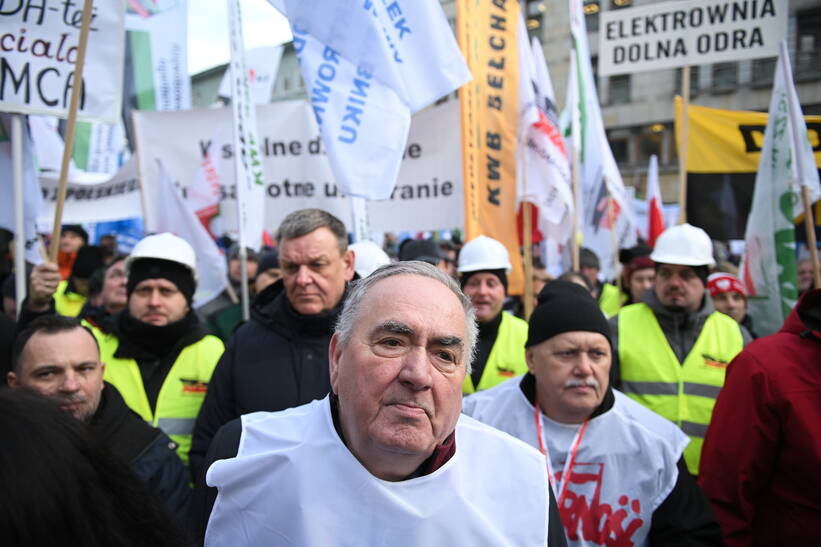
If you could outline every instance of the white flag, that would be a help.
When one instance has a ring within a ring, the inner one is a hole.
[[[796,302],[798,296],[794,218],[799,211],[793,206],[801,201],[798,195],[801,184],[806,184],[817,196],[819,181],[803,118],[792,81],[791,68],[786,48],[783,44],[777,63],[772,94],[759,167],[757,172],[752,205],[745,233],[745,251],[742,259],[741,270],[749,295],[749,311],[759,333],[766,335],[778,330]]]
[[[245,52],[246,67],[248,71],[249,88],[252,102],[256,104],[266,104],[270,102],[283,51],[283,45],[255,48]],[[231,71],[227,69],[219,86],[218,96],[231,97]]]
[[[636,245],[636,226],[629,199],[606,136],[591,65],[587,34],[581,0],[570,0],[570,17],[573,48],[571,55],[571,68],[568,86],[568,107],[578,120],[577,127],[572,136],[573,147],[578,147],[580,164],[581,203],[579,207],[584,246],[593,250],[599,257],[601,266],[600,277],[604,279],[613,279],[616,274],[614,270],[614,254],[619,251],[613,247],[610,233],[614,218],[619,248],[627,248]]]
[[[232,82],[232,106],[234,129],[234,142],[238,216],[239,244],[241,248],[260,249],[264,222],[265,191],[261,158],[259,147],[255,106],[251,101],[247,68],[244,57],[244,42],[242,32],[242,23],[239,0],[228,0],[231,56],[230,66]]]
[[[23,153],[23,218],[25,233],[26,261],[35,264],[42,262],[40,254],[36,226],[36,221],[41,212],[43,202],[32,153],[33,145],[30,133],[24,120],[22,121],[23,137],[22,149]],[[16,229],[14,203],[15,205],[11,137],[11,117],[16,114],[5,114],[0,114],[0,170],[3,174],[0,181],[0,226],[14,233]]]
[[[529,43],[523,21],[519,21],[520,75],[521,144],[525,149],[519,157],[525,162],[517,171],[523,179],[520,185],[520,200],[525,199],[537,205],[539,209],[539,227],[545,237],[564,245],[572,234],[573,198],[571,184],[571,171],[563,137],[559,128],[553,90],[540,44],[535,38],[532,47]]]
[[[470,74],[438,1],[430,0],[385,3],[374,0],[339,0],[333,3],[320,0],[268,0],[288,16],[303,76],[337,184],[344,194],[380,200],[389,198],[395,185],[408,134],[411,114],[457,88],[470,79]]]
[[[219,295],[227,286],[227,271],[225,259],[215,243],[193,212],[186,204],[181,194],[174,185],[163,166],[158,160],[159,174],[157,182],[157,198],[156,209],[157,215],[156,232],[170,232],[184,239],[193,247],[197,260],[198,281],[193,303],[195,307],[200,307]]]

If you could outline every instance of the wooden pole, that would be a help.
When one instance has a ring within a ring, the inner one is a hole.
[[[578,237],[579,237],[579,229],[580,187],[580,172],[579,141],[573,143],[572,166],[572,179],[574,202],[573,213],[572,217],[573,227],[570,244],[571,246],[572,270],[578,272],[580,268],[580,253]],[[573,130],[574,132],[579,130],[577,123]]]
[[[813,270],[814,288],[821,288],[821,267],[819,260],[812,210],[812,204],[810,203],[808,189],[805,185],[802,185],[801,192],[804,210],[804,216],[808,247]]]
[[[49,258],[51,262],[57,262],[63,210],[67,188],[68,171],[73,150],[77,113],[83,86],[83,73],[93,4],[93,0],[84,0],[83,13],[79,39],[77,61],[75,65],[74,76],[69,106],[61,168],[51,241],[49,251]]]
[[[533,309],[533,271],[532,248],[532,225],[533,221],[532,216],[531,203],[526,201],[522,201],[523,213],[523,235],[524,257],[524,273],[525,279],[524,302],[524,319],[528,321]]]
[[[687,222],[687,151],[688,127],[688,107],[690,100],[690,66],[684,66],[682,70],[682,106],[681,121],[679,131],[679,197],[678,195],[679,208],[678,223],[682,224]]]

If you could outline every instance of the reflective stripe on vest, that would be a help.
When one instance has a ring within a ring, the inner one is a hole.
[[[525,358],[525,345],[527,338],[528,327],[527,322],[503,311],[497,336],[480,379],[478,387],[475,387],[470,374],[466,375],[463,385],[463,394],[468,394],[487,389],[516,376],[526,373],[528,370]]]
[[[87,299],[78,293],[70,292],[66,292],[68,280],[64,280],[59,283],[56,291],[53,296],[55,307],[55,311],[60,315],[70,317],[77,317],[81,311]]]
[[[178,445],[177,452],[183,462],[187,464],[195,420],[204,399],[212,373],[224,349],[223,343],[215,336],[208,335],[183,349],[169,371],[160,390],[153,413],[147,397],[138,364],[132,359],[113,357],[120,342],[114,335],[106,334],[92,326],[92,331],[100,344],[101,360],[106,364],[104,379],[116,387],[129,407],[137,413],[148,423],[163,430]]]
[[[599,306],[603,313],[609,318],[617,314],[626,298],[626,296],[621,293],[617,287],[608,283],[602,284],[602,290],[599,299]]]
[[[702,444],[716,399],[723,385],[727,364],[743,349],[743,340],[740,329],[734,319],[715,311],[707,319],[693,347],[682,365],[677,359],[651,309],[644,302],[624,307],[619,314],[619,354],[622,391],[633,399],[677,424],[692,439],[684,454],[690,473],[698,474]]]

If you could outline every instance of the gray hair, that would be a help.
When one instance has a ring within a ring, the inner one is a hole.
[[[430,278],[443,284],[457,297],[465,313],[467,337],[467,374],[471,373],[471,364],[475,355],[475,350],[478,333],[474,309],[469,298],[462,292],[455,280],[432,265],[421,261],[403,261],[382,266],[366,277],[352,282],[341,313],[335,327],[335,331],[344,346],[348,343],[360,313],[361,304],[370,289],[379,282],[391,277],[401,275],[413,275]]]
[[[344,253],[348,248],[347,230],[343,222],[333,215],[322,209],[310,208],[294,211],[285,217],[279,227],[276,235],[277,245],[281,244],[283,240],[294,239],[308,234],[322,227],[329,229],[336,238],[340,253]]]

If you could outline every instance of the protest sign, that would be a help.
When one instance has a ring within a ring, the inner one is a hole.
[[[396,187],[386,201],[368,201],[368,210],[372,231],[419,231],[462,226],[463,217],[458,104],[453,100],[425,109],[413,117],[408,142]],[[335,183],[311,106],[305,101],[283,101],[256,107],[265,191],[265,229],[274,230],[288,213],[301,208],[316,207],[329,211],[350,226],[351,212],[350,199],[343,196]],[[220,183],[220,225],[230,232],[236,229],[235,179],[233,145],[226,141],[216,151],[212,147],[212,136],[231,133],[231,111],[226,108],[168,112],[139,112],[134,115],[141,176],[145,188],[149,219],[154,213],[150,205],[156,202],[157,158],[161,159],[172,180],[187,189],[196,177],[206,151],[216,155],[214,163]]]
[[[74,72],[78,57],[78,43],[83,10],[76,3],[53,0],[0,2],[0,110],[23,113],[48,114],[67,117],[71,90],[75,87]],[[78,118],[85,120],[116,122],[121,112],[122,80],[124,49],[123,28],[124,0],[113,0],[95,5],[89,30],[88,46],[83,79],[83,93],[79,103]]]
[[[602,11],[599,29],[599,75],[611,75],[643,71],[774,56],[778,55],[779,42],[786,37],[789,7],[787,0],[686,0],[646,5],[627,9]]]

